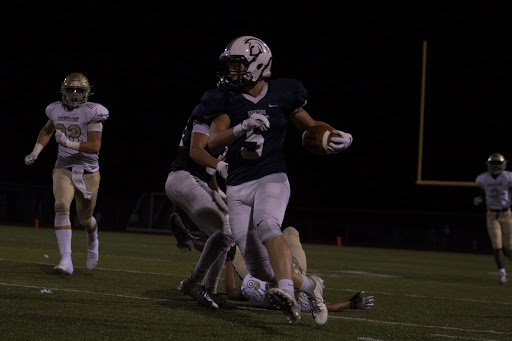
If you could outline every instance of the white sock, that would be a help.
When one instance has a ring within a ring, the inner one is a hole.
[[[55,232],[62,260],[67,260],[71,261],[71,246],[72,230],[70,229],[62,229],[60,230],[56,230]]]
[[[300,292],[301,291],[307,292],[311,285],[311,282],[307,276],[303,275],[302,276],[303,280],[302,284],[300,288]]]
[[[92,216],[91,221],[90,228],[86,230],[87,234],[87,240],[88,244],[90,244],[94,242],[97,239],[98,235],[98,229],[96,228],[93,232],[89,232],[90,230],[94,228],[97,223],[96,219],[93,217]]]
[[[505,268],[501,268],[500,270],[499,268],[499,274],[502,276],[506,276],[506,272]]]
[[[279,280],[277,284],[278,284],[278,288],[289,292],[294,293],[294,291],[293,280],[289,279],[281,279],[283,280]]]

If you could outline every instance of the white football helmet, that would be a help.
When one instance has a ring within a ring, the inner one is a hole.
[[[91,87],[88,79],[81,73],[72,73],[65,78],[61,85],[62,103],[69,107],[76,108],[88,101],[88,97],[91,93],[90,94]]]
[[[217,74],[218,81],[217,86],[221,88],[228,88],[242,90],[252,87],[258,80],[269,78],[271,74],[272,54],[269,47],[261,40],[253,36],[241,36],[231,41],[220,55],[219,60],[221,64],[221,69]]]
[[[487,167],[489,172],[494,175],[498,175],[502,173],[502,171],[506,169],[507,163],[507,161],[502,154],[498,153],[494,153],[489,156],[489,157],[486,163],[487,163]]]

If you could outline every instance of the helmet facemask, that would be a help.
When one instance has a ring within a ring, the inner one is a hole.
[[[246,88],[250,88],[256,83],[252,81],[252,74],[247,71],[248,63],[244,56],[230,56],[226,57],[221,57],[219,70],[217,73],[217,87],[225,89],[236,90],[245,90]]]
[[[66,77],[61,86],[62,103],[71,108],[76,108],[88,101],[88,97],[91,93],[90,92],[90,85],[88,80],[83,74],[79,73],[74,73]]]
[[[507,160],[500,154],[498,153],[494,153],[488,158],[487,162],[487,166],[488,170],[491,174],[496,176],[501,174],[506,168],[507,164]]]

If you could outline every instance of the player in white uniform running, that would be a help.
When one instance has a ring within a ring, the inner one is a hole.
[[[512,172],[506,170],[507,160],[499,153],[494,153],[487,159],[487,165],[488,171],[478,175],[476,179],[476,184],[480,187],[481,191],[480,195],[474,198],[474,205],[480,205],[485,201],[487,209],[486,218],[487,229],[492,245],[495,260],[499,274],[499,283],[504,285],[508,281],[504,264],[505,252],[512,261],[512,214],[510,209],[511,201],[512,177]]]
[[[80,224],[87,233],[87,251],[86,267],[91,270],[97,266],[99,255],[98,224],[93,215],[97,199],[100,176],[98,159],[101,146],[103,123],[109,116],[109,112],[103,105],[87,101],[91,90],[90,82],[82,73],[72,73],[64,79],[61,85],[62,100],[52,103],[46,107],[46,115],[49,119],[40,131],[33,151],[25,157],[25,165],[33,165],[41,151],[48,143],[54,132],[58,148],[57,159],[52,173],[55,215],[54,224],[56,236],[61,257],[60,263],[53,268],[55,272],[71,275],[74,271],[71,253],[72,229],[70,219],[70,207],[74,198],[76,210]]]

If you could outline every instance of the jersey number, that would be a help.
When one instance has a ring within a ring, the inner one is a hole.
[[[247,137],[243,144],[241,148],[241,154],[242,158],[249,160],[256,160],[261,157],[264,143],[264,139],[262,135],[254,132],[254,129],[246,134]]]
[[[69,125],[67,128],[62,124],[57,124],[54,128],[60,130],[67,135],[70,140],[73,141],[84,142],[79,140],[79,138],[81,134],[81,130],[79,126],[74,124]]]

